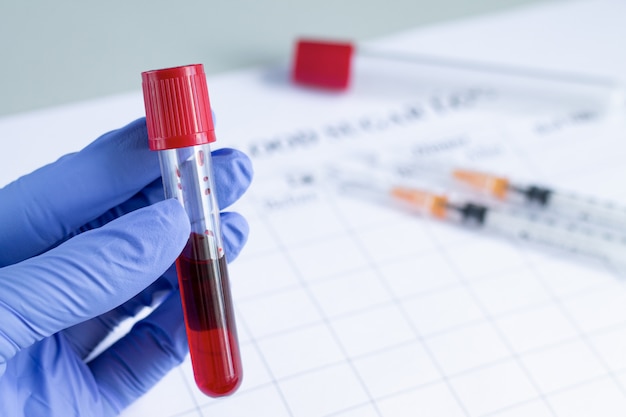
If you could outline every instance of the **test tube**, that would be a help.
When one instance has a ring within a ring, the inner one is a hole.
[[[176,263],[189,347],[195,380],[200,390],[211,397],[225,396],[234,392],[242,381],[242,368],[225,255],[222,240],[212,167],[210,143],[216,141],[205,74],[202,64],[192,65],[142,72],[142,81],[150,150],[158,151],[165,194],[165,198],[176,198],[185,209],[191,223],[191,235]]]
[[[399,52],[378,47],[357,44],[349,41],[305,38],[296,40],[291,76],[294,83],[309,87],[331,90],[347,90],[353,77],[354,55],[371,59],[411,65],[414,70],[428,70],[428,78],[421,74],[423,84],[431,84],[442,77],[446,77],[446,84],[458,84],[460,79],[471,84],[478,82],[490,86],[495,85],[522,98],[528,99],[538,95],[539,99],[534,101],[545,101],[550,95],[569,101],[575,99],[588,105],[592,103],[601,107],[620,106],[624,104],[624,88],[616,81],[607,77],[567,71],[548,70],[475,60],[406,52]]]

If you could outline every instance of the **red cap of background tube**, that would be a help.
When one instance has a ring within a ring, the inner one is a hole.
[[[214,142],[215,136],[206,78],[202,64],[191,65],[149,71],[141,73],[149,143],[150,150],[161,150],[185,147]]]
[[[292,76],[295,83],[316,87],[337,90],[342,90],[347,88],[350,80],[350,69],[354,46],[348,42],[339,42],[323,41],[307,39],[301,39],[297,41]]]

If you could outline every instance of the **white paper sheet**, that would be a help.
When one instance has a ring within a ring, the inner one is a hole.
[[[411,80],[408,68],[359,60],[354,87],[346,94],[297,89],[286,81],[285,67],[231,73],[208,80],[213,104],[217,112],[218,145],[238,147],[251,155],[256,173],[252,189],[232,208],[247,216],[251,229],[249,243],[230,269],[245,376],[241,390],[227,399],[209,399],[195,388],[189,361],[171,372],[161,383],[122,414],[126,417],[150,415],[164,417],[219,416],[537,416],[623,416],[626,409],[626,288],[604,265],[536,249],[338,195],[330,191],[316,175],[323,164],[365,150],[409,149],[441,158],[466,163],[600,197],[626,202],[625,128],[620,109],[609,118],[582,118],[562,107],[526,115],[497,105],[508,97],[461,84],[449,89],[399,84],[397,80]],[[91,139],[144,113],[140,93],[0,120],[0,137],[8,151],[1,154],[1,184],[88,143]],[[565,31],[583,14],[601,20],[612,14],[600,2],[561,8]],[[448,36],[488,32],[500,22],[496,18],[446,31]],[[415,32],[389,40],[387,44],[418,48],[428,36]],[[541,11],[504,18],[521,28],[532,24],[542,15]],[[566,64],[573,54],[564,48],[562,63]],[[626,67],[626,57],[614,65]],[[513,40],[524,35],[513,30]]]

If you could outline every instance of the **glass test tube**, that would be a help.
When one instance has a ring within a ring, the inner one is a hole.
[[[215,141],[212,118],[205,75],[202,64],[151,71],[142,73],[145,106],[150,148],[158,151],[166,198],[175,198],[184,206],[190,221],[191,232],[188,242],[176,262],[188,340],[195,380],[201,391],[212,397],[228,395],[234,392],[241,383],[242,369],[225,256],[222,240],[212,167],[210,143]]]
[[[402,78],[404,72],[396,68],[395,76],[402,81],[401,88],[411,90],[415,95],[418,87],[426,88],[422,92],[461,87],[480,87],[488,91],[503,93],[504,102],[497,102],[499,108],[508,101],[514,108],[531,109],[548,105],[553,111],[555,105],[579,108],[605,110],[624,107],[624,88],[618,81],[605,77],[566,71],[557,71],[433,55],[397,51],[339,40],[305,38],[297,40],[294,54],[291,77],[296,84],[317,88],[345,91],[352,82],[356,55],[375,61],[406,65],[411,74],[409,79]],[[412,78],[420,83],[408,83]]]

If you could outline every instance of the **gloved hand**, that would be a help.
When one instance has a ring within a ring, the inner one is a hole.
[[[0,189],[0,415],[15,417],[113,416],[145,392],[183,359],[188,351],[175,269],[171,266],[186,243],[191,228],[181,205],[172,199],[164,201],[157,154],[148,150],[145,121],[140,119],[119,130],[107,133],[78,153],[68,155]],[[220,208],[227,207],[240,197],[250,183],[252,172],[249,158],[236,150],[218,150],[213,153],[217,192]],[[248,228],[244,218],[235,213],[221,213],[225,249],[229,262],[237,256],[247,237]],[[94,359],[85,361],[96,345],[121,321],[156,301],[158,305],[148,317],[136,323],[130,332]]]

